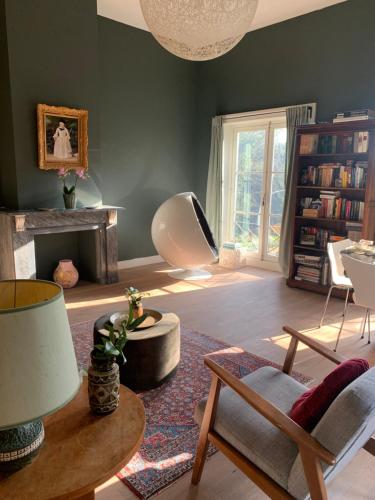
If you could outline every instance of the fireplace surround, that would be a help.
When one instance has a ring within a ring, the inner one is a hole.
[[[35,279],[36,275],[35,243],[34,239],[35,235],[82,231],[81,246],[86,257],[85,262],[86,273],[91,281],[106,284],[118,282],[117,262],[118,258],[117,227],[117,213],[118,207],[103,207],[92,209],[56,210],[47,210],[0,211],[0,279]]]

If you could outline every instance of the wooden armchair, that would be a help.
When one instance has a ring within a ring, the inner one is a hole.
[[[197,484],[200,480],[210,442],[217,448],[270,497],[274,499],[309,498],[313,500],[328,499],[325,484],[345,466],[362,447],[375,456],[375,440],[371,437],[375,430],[375,368],[371,369],[348,386],[336,399],[311,434],[307,432],[287,416],[293,403],[307,388],[290,377],[299,341],[338,365],[346,359],[288,326],[283,330],[292,336],[282,371],[269,367],[264,367],[239,380],[210,359],[205,359],[205,363],[212,373],[212,381],[208,399],[199,402],[194,417],[201,427],[191,483]],[[227,386],[220,391],[222,382]]]

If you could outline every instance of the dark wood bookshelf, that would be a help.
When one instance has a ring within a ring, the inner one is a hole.
[[[375,240],[375,120],[362,120],[357,121],[332,124],[328,123],[302,126],[297,129],[296,153],[294,161],[294,172],[292,200],[294,206],[292,244],[290,272],[287,282],[289,286],[324,294],[329,291],[329,284],[316,283],[305,280],[296,279],[298,264],[295,263],[294,254],[301,254],[319,256],[328,259],[326,249],[315,246],[303,245],[300,240],[301,228],[306,226],[319,229],[330,230],[336,235],[347,237],[346,223],[355,223],[357,227],[362,229],[359,237],[371,240]],[[368,161],[366,187],[353,187],[325,186],[301,183],[302,172],[309,166],[318,166],[327,163],[339,163],[347,167],[347,161],[351,161],[354,168],[357,162]],[[323,217],[309,217],[301,215],[301,199],[306,197],[319,198],[320,191],[327,191],[340,192],[340,197],[355,201],[364,201],[364,213],[362,221]],[[335,144],[335,152],[324,152],[312,151],[308,153],[300,154],[301,137],[306,134],[319,134],[318,148],[320,144],[320,136],[338,136],[329,139],[330,143]],[[355,132],[365,132],[369,133],[368,147],[367,152],[358,152],[351,150],[344,152],[340,150],[347,137],[353,136],[353,145]],[[340,290],[335,290],[333,295],[344,297]]]
[[[362,192],[360,191],[364,192],[367,190],[364,188],[358,188],[344,187],[346,188],[340,187],[326,187],[322,186],[306,185],[298,185],[297,188],[298,189],[320,190],[327,191],[347,191],[356,192],[354,191]]]
[[[306,158],[316,157],[321,158],[327,157],[332,158],[337,157],[341,158],[344,157],[348,157],[349,159],[352,157],[357,157],[361,158],[366,159],[368,153],[360,153],[351,152],[347,153],[316,153],[302,154],[298,154],[296,155],[297,157]]]
[[[306,250],[313,251],[321,253],[327,253],[327,250],[323,248],[319,248],[314,246],[304,245],[294,245],[294,248],[297,248],[302,250]]]
[[[323,217],[316,217],[310,216],[312,217],[298,215],[294,217],[296,218],[294,219],[304,219],[306,220],[331,223],[338,223],[345,224],[348,222],[355,222],[362,225],[364,224],[360,221],[352,221],[344,219],[333,218]]]

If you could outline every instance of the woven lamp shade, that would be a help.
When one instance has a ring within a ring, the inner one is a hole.
[[[74,397],[80,386],[80,381],[75,354],[61,287],[55,283],[38,280],[9,280],[11,281],[0,281],[0,400],[1,407],[0,416],[0,429],[11,428],[34,420],[53,412],[67,403]]]
[[[234,47],[250,29],[258,4],[258,0],[140,0],[142,11],[146,22],[151,32],[156,39],[165,49],[179,57],[190,60],[199,61],[212,59],[223,55]]]

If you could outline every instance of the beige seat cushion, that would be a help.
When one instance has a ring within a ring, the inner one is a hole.
[[[246,403],[231,388],[225,387],[221,391],[214,428],[216,432],[246,457],[276,481],[283,488],[287,488],[290,471],[297,456],[298,450],[294,442]],[[307,388],[286,374],[272,367],[263,367],[248,375],[241,380],[246,384],[284,412],[288,413],[295,401]],[[196,423],[201,424],[206,403],[203,399],[197,406],[195,412]]]

